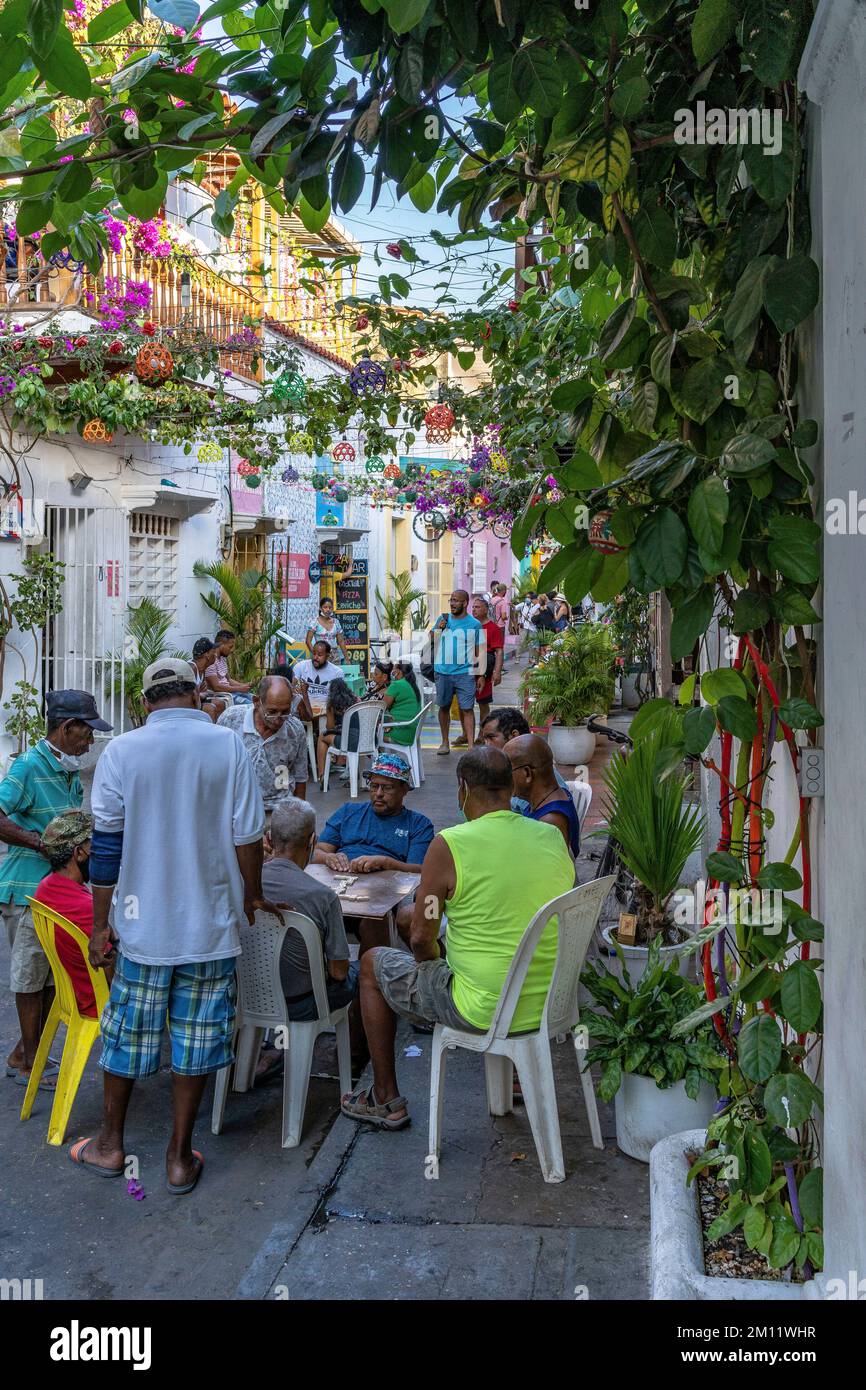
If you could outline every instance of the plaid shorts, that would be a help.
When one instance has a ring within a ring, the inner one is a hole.
[[[237,992],[235,958],[170,965],[151,965],[134,962],[119,954],[109,997],[101,1022],[103,1047],[99,1065],[110,1074],[136,1078],[154,1074],[159,1070],[162,1036],[167,1023],[170,1032],[172,1073],[196,1077],[220,1070],[232,1061]]]

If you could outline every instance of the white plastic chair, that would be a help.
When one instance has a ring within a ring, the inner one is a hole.
[[[576,780],[567,783],[570,792],[577,816],[579,828],[582,828],[584,821],[593,798],[593,789],[589,783]]]
[[[379,751],[379,726],[385,711],[383,706],[372,704],[360,704],[350,707],[343,715],[339,745],[335,743],[328,746],[323,773],[323,792],[328,790],[331,759],[337,756],[346,756],[350,779],[350,798],[356,798],[358,794],[359,766],[361,757],[375,758]],[[357,746],[353,751],[348,748],[350,731],[353,720],[358,730]]]
[[[383,724],[380,736],[381,740],[380,750],[398,753],[406,758],[412,771],[413,787],[419,788],[425,779],[421,746],[421,735],[424,718],[433,701],[422,707],[418,715],[414,719]],[[388,735],[392,729],[409,727],[417,722],[414,740],[409,746],[390,742]]]
[[[242,953],[238,960],[238,1000],[235,1061],[217,1074],[212,1113],[212,1133],[221,1134],[230,1075],[234,1066],[234,1091],[246,1091],[251,1087],[265,1029],[283,1028],[288,1041],[283,1078],[282,1148],[296,1147],[300,1142],[315,1042],[321,1032],[336,1031],[340,1095],[351,1091],[351,1055],[348,1017],[348,1006],[329,1012],[321,936],[315,924],[302,913],[284,912],[285,924],[265,913],[257,913],[254,925],[242,927]],[[284,937],[291,927],[300,933],[306,946],[318,1018],[307,1022],[290,1021],[280,979],[279,960]]]
[[[565,1174],[550,1044],[550,1037],[571,1032],[579,1021],[578,992],[580,971],[603,904],[614,882],[614,876],[588,882],[550,901],[534,916],[523,935],[508,972],[489,1030],[483,1036],[437,1024],[432,1039],[428,1157],[440,1157],[445,1057],[446,1050],[459,1047],[484,1054],[488,1108],[491,1115],[503,1115],[513,1110],[513,1072],[516,1065],[544,1182],[563,1182]],[[509,1036],[509,1030],[530,963],[544,929],[555,915],[558,919],[558,940],[556,961],[538,1032]],[[594,1147],[604,1148],[590,1070],[581,1063],[582,1037],[572,1034]]]

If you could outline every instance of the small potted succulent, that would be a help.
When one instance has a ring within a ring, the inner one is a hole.
[[[605,1011],[582,1010],[581,1018],[591,1043],[586,1053],[586,1063],[602,1067],[597,1091],[601,1099],[615,1102],[617,1146],[629,1156],[647,1163],[654,1144],[669,1135],[708,1125],[716,1102],[716,1074],[727,1063],[708,1018],[687,1037],[672,1037],[674,1025],[694,1012],[704,1000],[699,988],[679,974],[676,962],[661,960],[661,939],[656,937],[649,948],[646,968],[639,979],[633,982],[621,957],[621,976],[597,961],[580,977],[593,1002]]]

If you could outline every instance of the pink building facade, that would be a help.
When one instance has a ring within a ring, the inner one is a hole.
[[[494,581],[499,581],[507,585],[510,598],[514,561],[509,540],[498,539],[490,530],[486,529],[470,537],[463,538],[454,537],[454,587],[466,589],[471,594],[485,592],[489,594]],[[512,648],[516,640],[506,634],[506,649]]]

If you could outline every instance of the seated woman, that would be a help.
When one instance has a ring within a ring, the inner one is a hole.
[[[372,667],[363,698],[365,702],[380,700],[388,689],[392,676],[392,663],[376,662]]]
[[[384,741],[390,744],[409,746],[414,742],[421,705],[421,698],[414,671],[408,658],[405,663],[395,662],[392,667],[390,683],[379,697],[389,712],[383,731]],[[396,728],[392,725],[404,725]]]
[[[317,747],[317,773],[320,784],[323,778],[328,746],[339,744],[345,713],[359,702],[343,679],[337,678],[329,683],[327,701],[325,712],[325,728],[319,735]],[[357,720],[349,727],[349,751],[356,747],[358,735]]]

